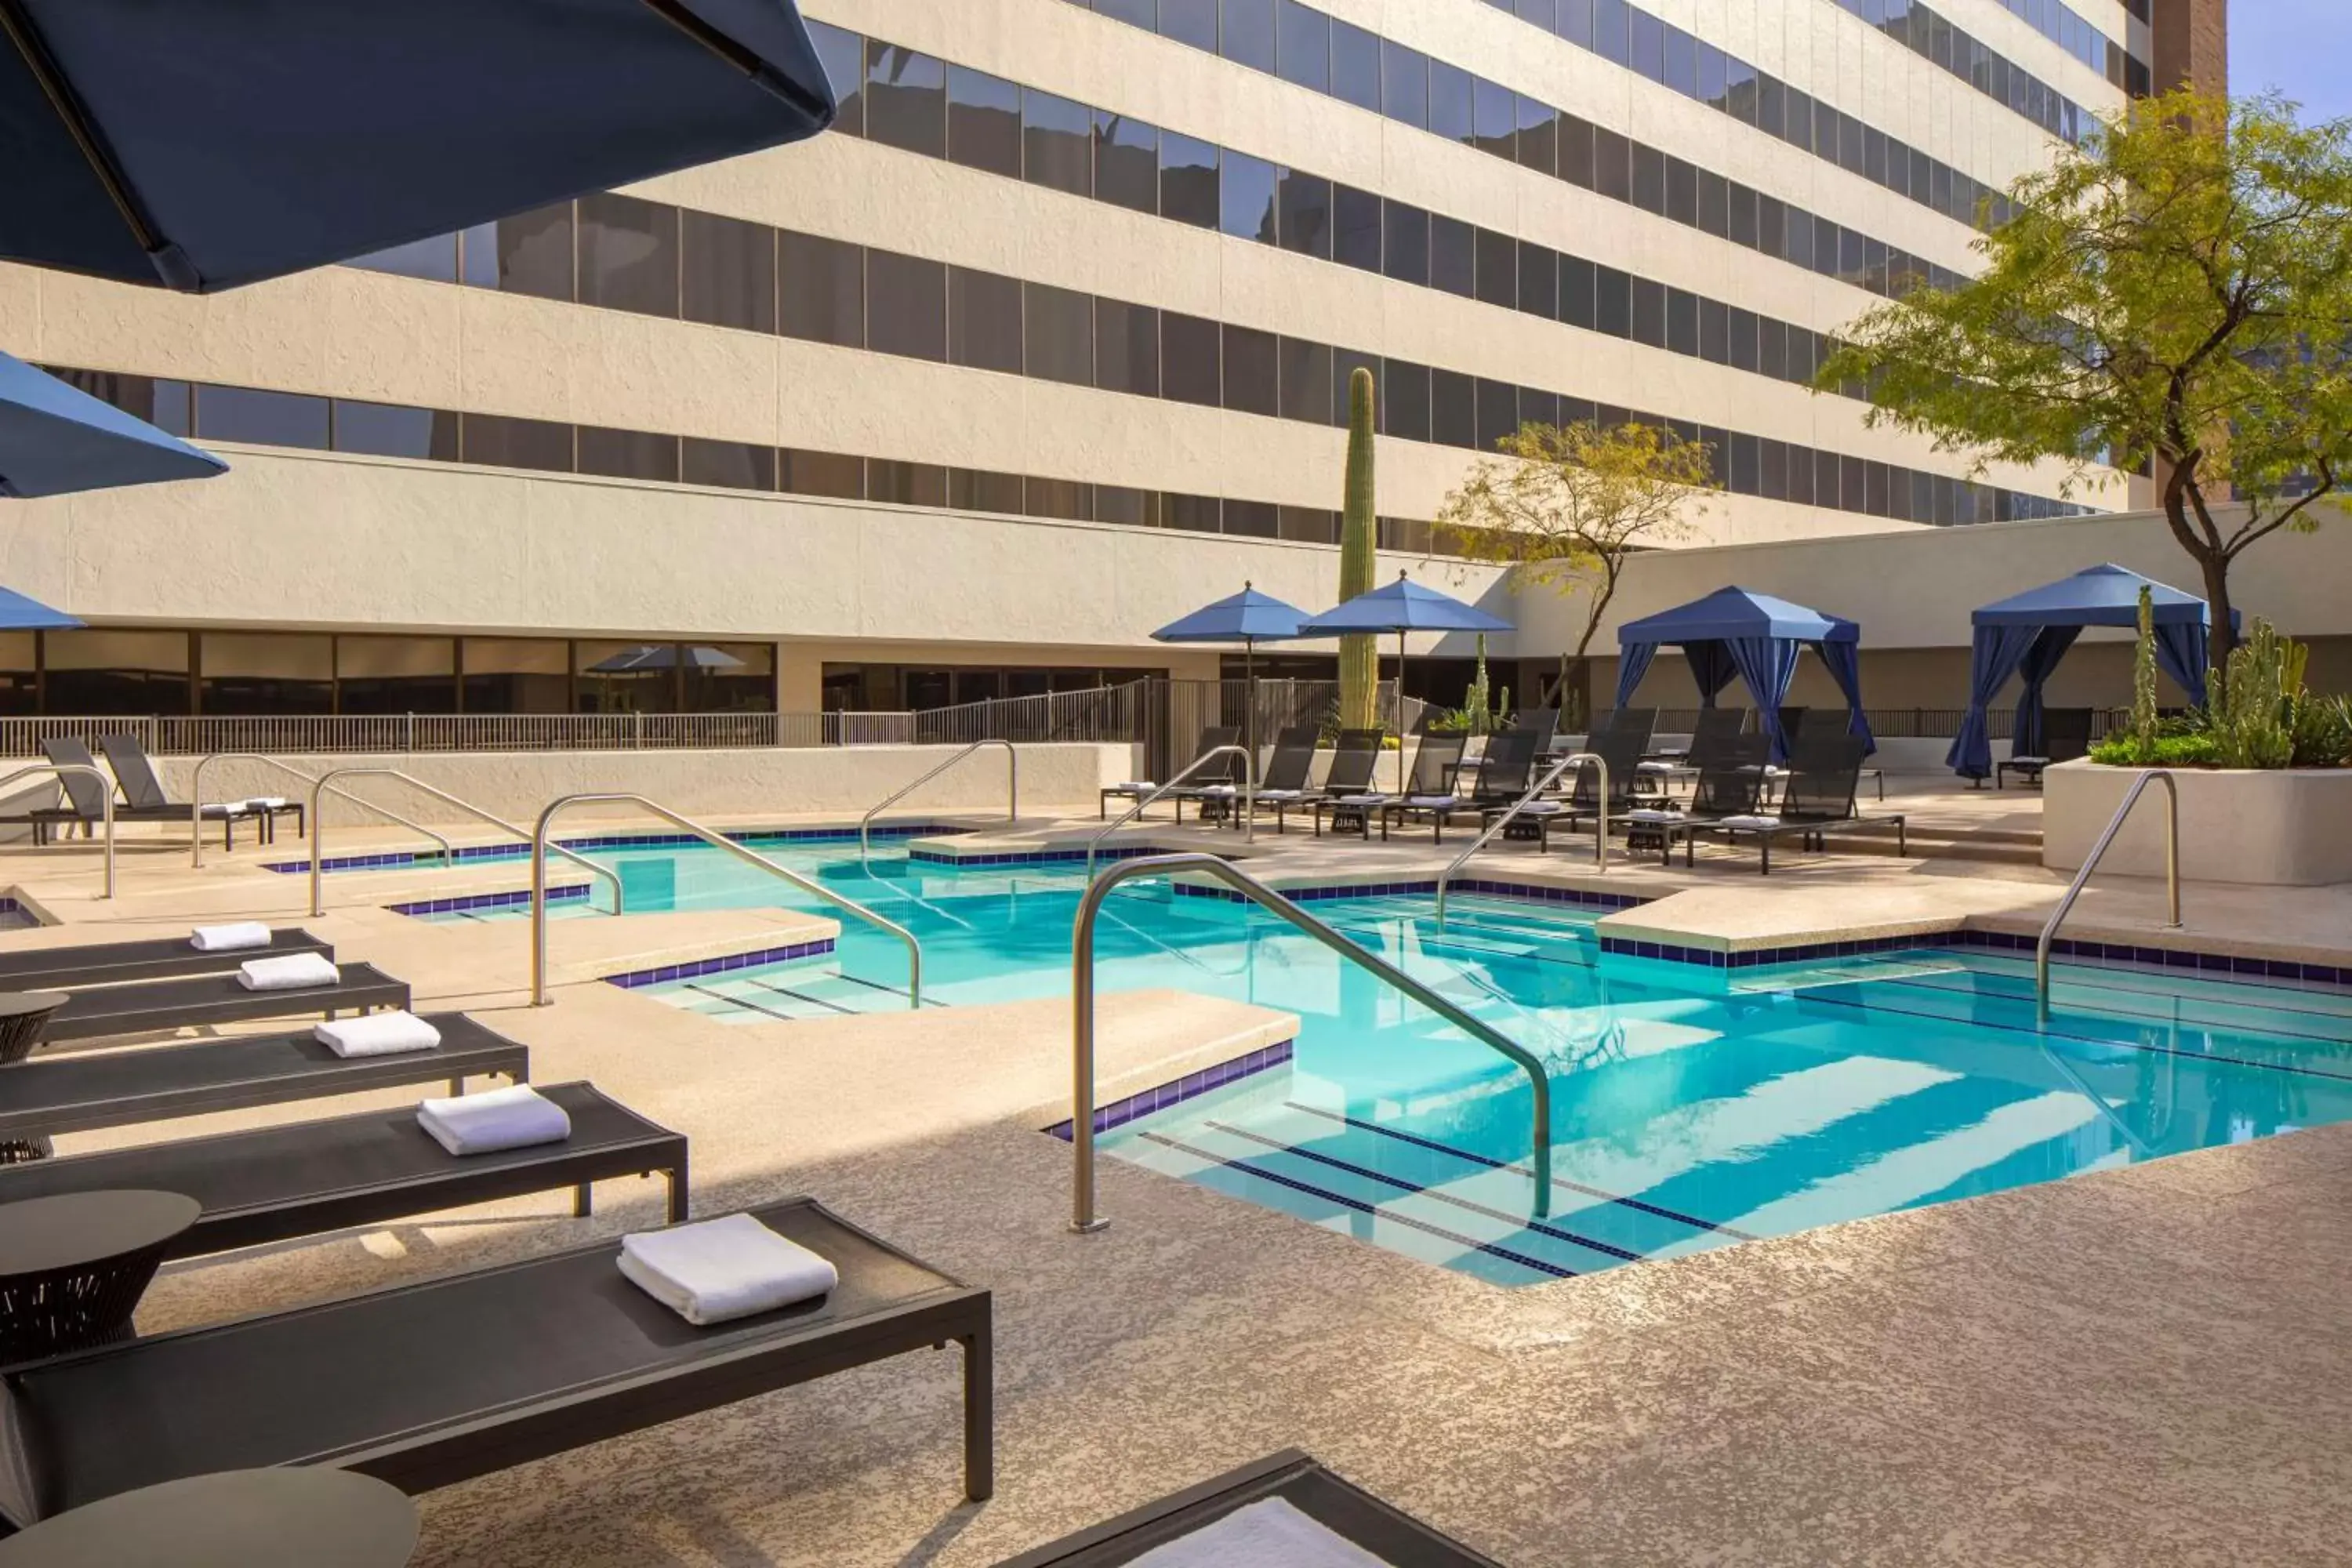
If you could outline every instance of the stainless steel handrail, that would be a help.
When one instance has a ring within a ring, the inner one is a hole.
[[[2169,916],[2162,930],[2179,930],[2182,926],[2179,862],[2179,794],[2175,777],[2169,770],[2151,769],[2140,772],[2040,933],[2035,952],[2035,985],[2038,1025],[2046,1026],[2050,1020],[2050,956],[2054,936],[2150,781],[2161,781],[2166,790],[2166,869]]]
[[[337,778],[373,777],[394,779],[530,843],[530,833],[469,802],[399,770],[375,767],[333,768],[314,783],[310,804],[311,852],[310,880],[312,917],[323,916],[321,871],[324,856],[325,820],[320,807],[320,796]],[[615,916],[625,912],[622,883],[617,872],[565,847],[551,846],[560,854],[611,884]],[[421,829],[441,841],[445,863],[454,864],[454,848],[448,839],[430,829]],[[337,794],[354,800],[360,798],[338,788]]]
[[[193,838],[192,867],[201,870],[203,864],[203,810],[205,804],[200,785],[205,767],[216,761],[235,760],[261,763],[300,781],[306,787],[317,785],[319,779],[272,756],[258,752],[221,752],[200,757],[193,771],[190,787]],[[338,788],[331,793],[441,844],[445,858],[450,854],[450,840],[435,830],[349,792]],[[315,800],[310,820],[315,825],[318,818]]]
[[[1511,1060],[1528,1075],[1533,1095],[1534,1215],[1548,1216],[1552,1194],[1549,1082],[1539,1058],[1421,982],[1354,942],[1289,900],[1214,855],[1194,851],[1146,857],[1120,862],[1090,885],[1078,908],[1073,932],[1073,1114],[1074,1184],[1071,1230],[1083,1234],[1099,1232],[1109,1223],[1096,1211],[1094,1174],[1095,1047],[1094,929],[1103,903],[1113,888],[1132,878],[1195,870],[1214,878]]]
[[[110,900],[115,897],[115,779],[92,764],[43,763],[19,767],[0,778],[0,787],[19,778],[41,774],[52,775],[61,782],[68,775],[84,775],[97,781],[102,795],[103,850],[103,898]]]
[[[1008,762],[1008,791],[1007,823],[1017,823],[1018,779],[1017,751],[1011,742],[1001,739],[983,739],[971,743],[873,806],[862,816],[859,827],[861,865],[870,857],[870,824],[878,814],[982,749],[998,746],[1004,748]]]
[[[1089,840],[1086,861],[1086,879],[1092,881],[1098,847],[1105,838],[1131,821],[1213,760],[1230,754],[1244,759],[1244,842],[1254,843],[1256,760],[1248,748],[1238,744],[1223,744],[1204,752],[1100,830]]]
[[[1435,921],[1440,929],[1444,928],[1449,880],[1482,848],[1506,828],[1528,806],[1552,786],[1570,768],[1588,762],[1597,766],[1599,776],[1595,866],[1596,873],[1606,874],[1609,835],[1609,773],[1606,760],[1595,753],[1581,751],[1564,757],[1470,844],[1438,875],[1435,895]]]
[[[564,810],[581,804],[625,804],[634,805],[753,866],[757,867],[902,941],[908,948],[909,1008],[921,1007],[921,949],[914,933],[864,904],[842,895],[647,797],[636,794],[589,792],[565,795],[551,803],[539,816],[532,837],[532,873],[531,1005],[543,1006],[551,1004],[547,993],[547,931],[546,865],[551,824]]]

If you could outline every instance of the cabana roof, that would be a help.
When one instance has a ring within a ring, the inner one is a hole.
[[[2139,593],[2143,585],[2151,591],[2154,621],[2160,625],[2189,623],[2210,626],[2210,609],[2205,600],[2110,563],[2092,566],[2067,577],[1980,607],[1971,615],[1974,626],[2136,626]]]
[[[1690,603],[1624,624],[1618,632],[1619,644],[1675,645],[1740,638],[1767,637],[1802,642],[1858,642],[1856,623],[1739,586],[1727,586]]]

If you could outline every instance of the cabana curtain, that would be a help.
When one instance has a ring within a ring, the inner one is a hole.
[[[1651,668],[1658,647],[1681,647],[1703,709],[1713,707],[1736,673],[1748,688],[1776,762],[1785,761],[1790,752],[1777,713],[1785,702],[1802,647],[1811,646],[1821,655],[1849,704],[1849,729],[1875,749],[1861,704],[1856,624],[1744,588],[1727,587],[1691,603],[1625,624],[1619,630],[1621,659],[1616,704],[1626,707]]]

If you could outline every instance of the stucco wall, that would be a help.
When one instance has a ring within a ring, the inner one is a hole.
[[[552,799],[572,793],[605,790],[640,794],[688,815],[840,813],[852,821],[877,801],[952,754],[953,748],[863,746],[769,750],[513,752],[398,756],[290,755],[284,760],[315,778],[332,768],[395,767],[526,827]],[[1092,805],[1101,784],[1133,776],[1132,749],[1123,745],[1041,744],[1020,747],[1021,799],[1024,814],[1056,805]],[[1001,753],[982,752],[934,781],[904,804],[911,816],[929,810],[1002,812],[1006,799],[1006,769]],[[289,793],[299,788],[281,773],[226,760],[206,769],[204,784],[207,801]],[[417,821],[463,826],[472,819],[393,780],[366,779],[347,786]],[[175,798],[186,798],[194,759],[162,758],[157,763]],[[381,817],[330,799],[330,823],[382,823]],[[583,805],[576,814],[583,818],[629,816],[631,807]]]
[[[2352,882],[2352,770],[2249,771],[2182,769],[2174,773],[2179,795],[2180,874],[2184,879],[2264,885],[2305,886]],[[2137,770],[2071,763],[2053,767],[2044,774],[2044,865],[2062,871],[2078,869],[2137,776]],[[2165,868],[2161,784],[2153,784],[2100,862],[2102,872],[2158,878]]]

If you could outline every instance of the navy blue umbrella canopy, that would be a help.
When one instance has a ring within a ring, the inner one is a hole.
[[[1401,570],[1395,582],[1359,595],[1306,623],[1304,635],[1319,636],[1394,632],[1399,635],[1396,697],[1399,794],[1404,790],[1403,731],[1404,634],[1410,631],[1486,633],[1512,630],[1512,624],[1442,592],[1413,582]]]
[[[2041,753],[2044,687],[2051,675],[2084,626],[2136,627],[2141,589],[2150,593],[2156,660],[2197,707],[2206,701],[2210,613],[2206,601],[2109,562],[1975,610],[1969,706],[1946,759],[1956,773],[1979,782],[1993,771],[1986,710],[2014,675],[2025,682],[2014,715],[2012,754],[2033,755]]]
[[[150,482],[207,477],[226,470],[224,461],[23,363],[0,353],[0,495],[32,498]]]
[[[1260,641],[1291,640],[1300,636],[1306,614],[1293,605],[1255,590],[1246,582],[1243,591],[1204,606],[1151,633],[1154,640],[1170,643],[1242,643],[1244,647],[1246,676],[1245,740],[1255,768],[1257,714],[1254,663],[1255,647]]]
[[[0,630],[62,630],[81,628],[85,622],[11,590],[0,587]]]
[[[153,0],[0,0],[0,258],[194,293],[221,289],[446,233],[573,195],[808,137],[832,122],[836,101],[793,0],[404,0],[367,5],[288,0],[159,4]]]
[[[1858,661],[1859,629],[1856,623],[1762,593],[1731,585],[1681,605],[1620,626],[1621,661],[1616,703],[1622,708],[1632,700],[1662,645],[1682,647],[1704,707],[1714,707],[1717,694],[1737,676],[1748,687],[1775,761],[1786,760],[1789,746],[1779,720],[1802,648],[1812,647],[1849,702],[1849,732],[1862,736],[1868,751],[1876,749],[1862,708]]]

